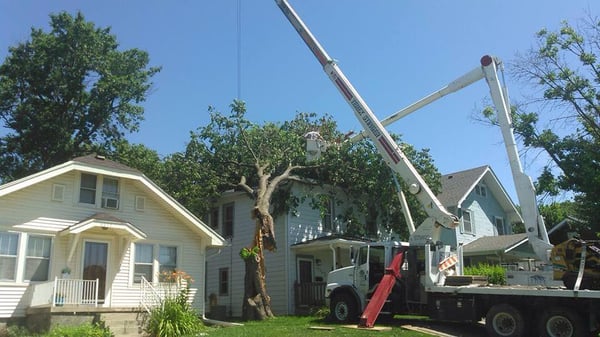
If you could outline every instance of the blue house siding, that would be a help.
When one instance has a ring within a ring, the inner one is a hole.
[[[501,218],[507,224],[507,214],[493,195],[489,194],[485,196],[478,195],[472,191],[462,203],[461,214],[461,224],[460,229],[457,233],[457,242],[465,244],[471,242],[478,238],[486,236],[495,236],[499,235],[495,222],[497,218]],[[471,215],[471,220],[472,232],[465,231],[462,215],[463,211],[469,211]],[[505,227],[510,228],[508,225]]]

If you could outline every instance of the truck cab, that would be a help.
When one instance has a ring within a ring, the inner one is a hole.
[[[331,271],[327,276],[326,297],[326,301],[331,310],[331,318],[336,321],[347,322],[355,320],[366,305],[370,296],[385,273],[385,270],[389,265],[395,255],[408,249],[408,242],[389,241],[387,242],[374,242],[351,248],[351,255],[352,265]]]

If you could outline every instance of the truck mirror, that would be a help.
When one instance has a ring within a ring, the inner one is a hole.
[[[351,246],[349,251],[351,264],[354,265],[355,261],[355,253],[354,248],[355,247]]]

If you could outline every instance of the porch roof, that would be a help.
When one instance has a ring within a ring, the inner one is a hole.
[[[309,249],[328,248],[332,246],[337,247],[349,247],[363,244],[370,241],[370,240],[363,239],[349,236],[339,235],[332,235],[324,236],[313,239],[301,242],[291,245],[291,249],[297,249],[295,250],[305,249]]]
[[[109,229],[124,233],[136,240],[144,239],[148,235],[132,224],[106,213],[97,213],[63,230],[59,233],[60,235],[73,234],[78,234],[94,228],[100,228],[108,230]]]

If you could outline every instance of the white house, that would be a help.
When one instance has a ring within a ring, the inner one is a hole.
[[[349,248],[364,243],[361,239],[344,236],[346,224],[337,222],[336,215],[343,213],[344,206],[339,197],[336,202],[323,198],[329,204],[316,210],[313,203],[306,199],[294,212],[281,215],[275,219],[278,250],[273,253],[265,252],[267,291],[271,297],[273,313],[282,315],[299,313],[303,308],[323,305],[326,276],[330,270],[351,264]],[[515,206],[489,166],[485,166],[443,176],[439,199],[448,210],[459,216],[461,223],[458,229],[445,231],[443,238],[449,245],[467,244],[481,237],[511,234],[511,223],[522,221]],[[217,257],[208,261],[207,293],[222,314],[236,317],[241,315],[243,292],[244,264],[238,254],[241,249],[249,244],[254,232],[254,221],[249,217],[254,202],[242,192],[228,192],[214,206],[207,221],[215,231],[219,232],[230,241],[231,246],[222,249]],[[319,193],[305,189],[296,183],[291,191],[299,196],[308,193]]]
[[[120,309],[136,310],[143,307],[147,290],[160,284],[162,272],[184,271],[196,281],[191,284],[192,306],[204,313],[205,265],[208,248],[221,247],[228,244],[221,236],[168,195],[139,171],[99,156],[84,156],[21,179],[0,186],[0,321],[22,319],[37,308],[49,308],[50,312],[61,309],[71,312]]]

